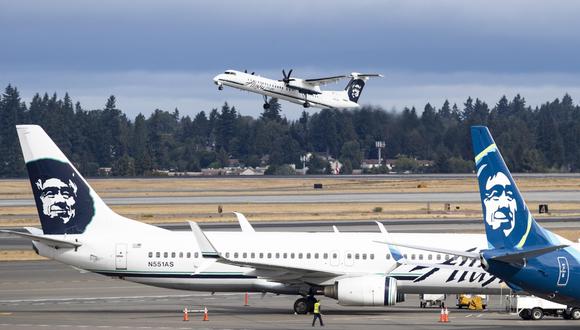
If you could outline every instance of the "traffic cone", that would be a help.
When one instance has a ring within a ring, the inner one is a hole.
[[[446,320],[443,322],[447,323],[450,322],[449,319],[449,312],[447,308],[445,308],[445,316],[444,320]]]
[[[249,306],[249,296],[247,292],[245,293],[244,306]]]
[[[440,317],[438,322],[443,323],[445,322],[445,312],[443,307],[440,312]]]
[[[208,311],[207,307],[204,307],[204,314],[203,321],[209,321],[208,315]]]
[[[188,310],[187,308],[184,308],[183,313],[183,321],[189,321]]]

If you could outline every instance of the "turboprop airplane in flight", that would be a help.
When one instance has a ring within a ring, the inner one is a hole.
[[[373,77],[383,77],[379,74],[365,74],[353,72],[349,75],[341,75],[322,78],[308,79],[293,78],[291,75],[293,70],[292,69],[287,73],[282,69],[283,79],[279,80],[275,80],[266,78],[245,72],[233,70],[227,70],[223,73],[216,76],[213,79],[219,90],[223,90],[223,86],[227,86],[263,95],[264,101],[263,109],[269,109],[268,97],[276,98],[303,105],[304,108],[314,107],[319,108],[356,108],[360,107],[358,101],[367,80]],[[350,79],[344,90],[338,91],[322,91],[320,86],[340,81],[340,80],[349,78]]]
[[[483,216],[488,248],[478,251],[451,251],[445,248],[421,246],[389,240],[383,242],[390,245],[403,246],[410,248],[417,248],[436,253],[444,253],[474,260],[480,260],[482,267],[490,273],[502,279],[516,292],[526,292],[544,299],[567,305],[564,317],[570,319],[580,319],[580,243],[570,241],[544,228],[537,223],[526,204],[502,156],[487,127],[483,126],[472,126],[471,133],[476,169],[483,212]],[[542,318],[541,309],[526,310],[529,315],[520,315],[524,318]]]
[[[424,242],[436,242],[442,247],[476,252],[486,247],[485,235],[479,234],[388,233],[380,223],[378,233],[344,233],[339,231],[319,233],[281,232],[256,232],[243,214],[236,213],[242,231],[228,232],[203,232],[195,222],[190,223],[191,231],[172,231],[126,218],[116,213],[108,207],[40,126],[32,125],[20,125],[17,130],[42,229],[27,227],[25,232],[2,230],[3,232],[31,239],[35,253],[79,269],[134,282],[165,288],[213,292],[265,292],[303,296],[294,303],[296,313],[306,313],[312,304],[315,295],[323,295],[337,299],[339,304],[355,306],[382,306],[395,304],[403,293],[471,293],[500,294],[504,284],[497,278],[482,270],[478,260],[458,259],[444,253],[426,253],[421,250],[405,248],[398,250],[375,244],[377,240],[391,239],[417,244]]]

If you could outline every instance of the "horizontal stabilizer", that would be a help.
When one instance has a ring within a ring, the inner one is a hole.
[[[217,251],[208,239],[201,229],[197,223],[192,221],[188,221],[200,249],[203,257],[210,258],[218,258],[219,256]]]
[[[80,242],[74,241],[65,240],[49,237],[45,235],[40,235],[28,233],[20,232],[9,230],[0,230],[2,232],[11,235],[32,239],[30,240],[34,241],[39,242],[55,248],[76,248],[82,245]]]
[[[480,257],[479,253],[463,251],[450,250],[424,246],[408,244],[401,243],[390,241],[375,241],[373,242],[384,244],[398,246],[403,247],[420,250],[429,251],[433,252],[458,256],[475,259],[479,259]]]
[[[493,256],[489,259],[496,261],[499,261],[509,263],[519,263],[524,259],[528,259],[532,258],[563,248],[568,247],[568,245],[557,245],[555,246],[551,246],[535,249],[529,249],[523,250],[519,252],[509,252]]]

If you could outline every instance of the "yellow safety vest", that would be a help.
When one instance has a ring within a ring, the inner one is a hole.
[[[314,305],[314,314],[319,314],[320,307],[320,303],[318,302],[317,301]]]

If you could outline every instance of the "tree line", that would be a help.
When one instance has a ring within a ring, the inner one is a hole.
[[[383,158],[399,159],[400,169],[439,173],[471,172],[473,168],[470,133],[470,125],[488,125],[510,168],[517,172],[580,172],[580,107],[567,95],[532,108],[519,94],[509,101],[504,95],[493,107],[478,99],[468,98],[461,106],[446,101],[439,108],[427,103],[420,113],[413,107],[397,111],[386,111],[379,107],[366,106],[355,110],[326,109],[311,114],[305,111],[297,121],[283,118],[281,104],[275,99],[270,100],[270,107],[257,118],[241,115],[227,103],[218,108],[199,112],[193,117],[180,115],[179,110],[169,111],[157,109],[148,116],[140,114],[132,120],[116,107],[115,96],[110,96],[102,109],[86,110],[66,93],[61,99],[56,95],[36,94],[29,103],[22,101],[18,88],[8,85],[0,97],[0,151],[2,162],[0,177],[23,177],[26,173],[15,128],[15,124],[40,124],[82,173],[88,176],[98,176],[100,168],[111,168],[111,174],[117,176],[144,176],[156,174],[154,170],[195,171],[210,167],[217,168],[227,166],[232,158],[249,167],[269,165],[268,174],[288,174],[287,164],[295,164],[298,169],[302,167],[300,156],[310,152],[314,155],[307,164],[310,173],[328,173],[328,156],[343,162],[343,174],[359,169],[364,158],[377,158],[376,140],[386,141]],[[412,162],[417,159],[434,161],[432,167],[416,167]],[[374,171],[387,171],[383,168]]]

